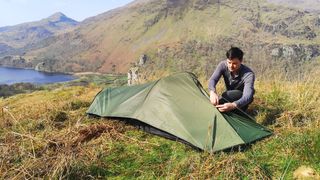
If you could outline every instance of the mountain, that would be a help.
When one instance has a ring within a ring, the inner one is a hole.
[[[262,69],[272,60],[283,63],[287,67],[294,63],[313,60],[320,55],[319,39],[320,41],[320,20],[317,13],[291,8],[260,0],[246,0],[242,1],[230,0],[137,0],[127,5],[87,19],[82,22],[73,30],[47,38],[34,45],[38,47],[24,53],[22,57],[15,58],[16,60],[29,59],[33,67],[42,63],[44,70],[49,71],[75,72],[86,71],[113,72],[124,73],[138,60],[141,55],[147,55],[149,71],[161,68],[178,71],[185,70],[196,72],[206,71],[207,75],[211,71],[217,61],[224,57],[225,50],[232,45],[241,47],[246,53],[246,62]],[[14,58],[8,59],[1,62],[13,62]],[[5,48],[10,50],[10,46]]]
[[[14,26],[0,27],[0,55],[13,53],[12,54],[18,55],[32,49],[35,49],[31,47],[43,40],[54,36],[66,31],[70,30],[78,25],[78,22],[70,18],[59,12],[54,14],[47,18],[43,19],[39,21],[20,24]]]

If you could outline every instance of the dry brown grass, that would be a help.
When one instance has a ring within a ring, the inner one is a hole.
[[[256,99],[252,108],[259,112],[256,116],[258,122],[266,123],[269,128],[274,130],[274,136],[258,142],[252,148],[242,152],[233,151],[210,154],[196,151],[185,145],[147,134],[137,130],[133,127],[122,122],[88,118],[85,112],[96,94],[101,89],[94,86],[61,88],[51,91],[40,91],[29,94],[23,94],[0,100],[0,176],[4,179],[69,178],[80,178],[85,179],[115,177],[121,178],[138,177],[143,179],[164,177],[176,179],[209,179],[214,177],[222,179],[270,179],[282,177],[292,178],[294,169],[301,165],[310,165],[317,173],[320,167],[316,164],[319,142],[315,139],[317,130],[319,126],[319,106],[320,93],[317,89],[318,81],[307,80],[300,82],[287,82],[275,80],[267,82],[258,80],[256,86],[257,90]],[[268,123],[269,118],[274,121]]]
[[[100,121],[95,123],[92,119],[88,119],[85,113],[91,100],[100,89],[98,88],[91,88],[76,87],[74,88],[63,88],[55,90],[51,92],[37,92],[30,94],[25,94],[12,97],[1,101],[0,104],[2,108],[1,118],[0,159],[0,173],[2,178],[18,179],[48,177],[65,178],[65,175],[70,174],[70,167],[74,165],[78,160],[79,156],[85,156],[89,161],[83,163],[89,163],[96,158],[94,154],[94,149],[105,142],[111,143],[121,141],[139,143],[143,146],[146,142],[135,139],[124,134],[128,130],[133,129],[133,127],[117,121]],[[81,103],[75,107],[72,102]],[[86,144],[90,141],[91,145]],[[64,115],[60,114],[65,111]]]

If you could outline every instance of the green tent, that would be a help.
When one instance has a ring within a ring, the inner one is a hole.
[[[179,140],[181,140],[201,149],[212,152],[221,150],[235,146],[252,142],[272,134],[269,130],[250,119],[231,112],[225,113],[220,113],[210,102],[207,94],[193,73],[179,73],[158,80],[154,82],[133,86],[125,86],[105,89],[99,92],[86,113],[103,117],[120,117],[133,122],[138,121],[150,126],[158,134],[168,137],[175,137]]]

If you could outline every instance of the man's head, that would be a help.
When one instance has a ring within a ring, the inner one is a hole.
[[[233,47],[229,49],[226,53],[227,58],[227,62],[228,68],[230,72],[237,72],[240,68],[243,58],[243,54],[244,54],[242,50],[236,47]]]

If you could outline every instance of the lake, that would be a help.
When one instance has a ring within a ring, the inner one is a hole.
[[[52,83],[69,81],[75,79],[75,77],[71,75],[59,73],[51,73],[41,72],[29,69],[12,68],[6,67],[0,67],[0,84],[11,84],[23,82],[27,82],[37,84],[45,84]]]

